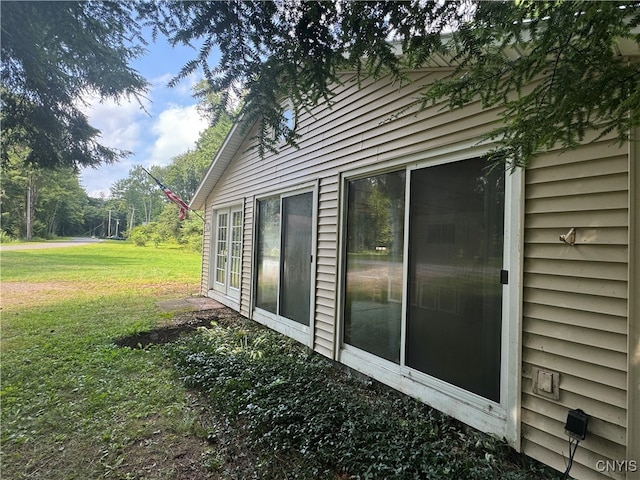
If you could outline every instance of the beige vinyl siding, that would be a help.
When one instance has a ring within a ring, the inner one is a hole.
[[[525,177],[522,331],[522,451],[562,471],[566,464],[568,441],[563,428],[569,408],[581,408],[591,416],[588,438],[580,444],[571,473],[578,479],[608,478],[595,470],[595,461],[631,458],[625,450],[627,415],[629,233],[628,156],[626,150],[604,139],[568,152],[552,151],[538,156],[527,169]],[[244,231],[240,313],[251,317],[254,206],[256,198],[315,184],[318,201],[316,232],[313,349],[333,359],[338,348],[338,251],[340,208],[340,185],[342,174],[361,169],[388,168],[446,156],[447,160],[471,158],[487,150],[477,140],[494,126],[496,110],[483,110],[478,102],[453,112],[435,105],[417,114],[412,104],[424,83],[445,75],[447,71],[415,73],[412,82],[401,87],[383,82],[365,82],[360,88],[353,82],[346,82],[332,98],[333,108],[323,104],[301,118],[299,149],[286,147],[261,159],[252,145],[254,132],[249,133],[207,199],[207,223],[212,226],[211,207],[244,202]],[[556,401],[532,393],[532,370],[537,367],[560,373],[560,399]],[[203,257],[203,292],[208,288],[211,229],[205,229]],[[576,227],[576,246],[560,243],[559,236]]]
[[[321,178],[319,189],[319,209],[317,219],[317,237],[318,247],[322,244],[322,248],[317,248],[316,275],[315,333],[314,342],[314,349],[324,355],[333,358],[335,349],[336,305],[337,265],[336,261],[337,251],[338,225],[338,189],[339,175]]]
[[[269,155],[261,161],[255,150],[246,151],[247,144],[240,147],[242,154],[234,160],[214,191],[215,197],[223,199],[242,192],[256,193],[289,187],[327,175],[346,168],[355,168],[395,158],[461,142],[477,143],[478,132],[486,132],[488,122],[496,118],[493,112],[481,112],[479,105],[473,105],[462,113],[442,112],[438,104],[417,116],[411,110],[398,120],[386,122],[392,114],[410,104],[419,90],[419,85],[412,84],[403,89],[404,95],[397,96],[397,87],[364,89],[359,90],[352,84],[333,98],[334,108],[319,106],[312,117],[308,115],[301,120],[300,131],[302,138],[299,149],[286,147],[277,155]],[[371,103],[376,101],[380,95],[384,101],[377,109],[371,109]]]
[[[253,257],[253,228],[254,206],[254,198],[251,196],[245,198],[244,205],[244,221],[242,251],[241,281],[240,304],[240,313],[246,317],[250,317],[251,296],[252,269]]]
[[[360,89],[355,82],[348,81],[336,91],[331,108],[323,103],[301,118],[299,124],[299,148],[284,147],[278,154],[268,154],[260,160],[257,150],[251,148],[253,132],[249,132],[244,142],[207,199],[208,206],[234,203],[245,197],[245,229],[242,278],[241,313],[250,316],[250,308],[252,245],[250,239],[253,229],[253,203],[256,197],[289,190],[318,182],[318,196],[314,320],[313,349],[332,358],[336,350],[337,252],[340,173],[352,169],[392,162],[405,165],[412,158],[419,160],[442,153],[457,151],[467,157],[473,157],[479,136],[487,131],[496,117],[495,111],[483,111],[477,102],[458,112],[451,112],[436,104],[417,115],[413,105],[423,82],[445,75],[447,71],[414,73],[413,82],[400,87],[383,82],[365,82]],[[404,112],[395,119],[391,115],[400,111]]]
[[[203,232],[202,257],[203,255],[201,270],[201,294],[205,296],[207,295],[209,288],[209,277],[211,253],[211,238],[215,223],[213,217],[213,213],[211,208],[206,208],[204,212],[204,224],[210,226],[210,228],[205,228]]]
[[[628,337],[629,362],[628,381],[628,413],[627,436],[627,452],[631,455],[640,451],[640,293],[640,156],[640,128],[636,127],[632,130],[629,145],[629,169],[630,209],[629,216],[630,220],[629,229],[630,246],[629,259],[629,314]]]
[[[580,408],[590,415],[588,436],[578,448],[571,474],[580,479],[624,478],[613,474],[602,474],[595,469],[597,460],[626,459],[627,394],[628,244],[628,159],[625,148],[604,140],[564,153],[553,151],[537,156],[527,170],[525,177],[525,207],[523,321],[522,449],[527,454],[561,470],[565,469],[568,447],[564,426],[569,409]],[[535,367],[560,373],[560,399],[556,401],[532,393],[532,372]],[[570,228],[577,228],[576,243],[573,247],[559,241],[559,235],[567,233]]]

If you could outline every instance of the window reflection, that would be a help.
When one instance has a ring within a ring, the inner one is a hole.
[[[273,313],[277,313],[278,283],[280,252],[280,197],[272,197],[258,202],[257,269],[256,302],[256,306]]]
[[[404,229],[405,171],[400,171],[351,181],[348,185],[347,254],[345,289],[344,337],[346,343],[399,364],[402,303],[402,284]]]
[[[310,321],[311,275],[312,213],[313,196],[311,192],[283,198],[282,205],[283,226],[282,231],[282,250],[280,314],[303,325],[309,325]]]

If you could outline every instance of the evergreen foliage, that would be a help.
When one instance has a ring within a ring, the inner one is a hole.
[[[293,105],[294,117],[318,102],[331,100],[332,85],[340,83],[340,71],[355,71],[357,80],[388,75],[397,83],[405,81],[408,70],[429,66],[434,55],[445,55],[457,69],[448,77],[426,87],[416,105],[423,107],[440,100],[449,108],[457,108],[479,99],[484,107],[502,107],[503,123],[488,135],[498,142],[496,156],[520,166],[537,150],[558,143],[570,149],[593,129],[601,136],[614,131],[620,141],[627,139],[629,129],[640,124],[640,65],[616,53],[619,45],[626,43],[637,49],[639,43],[640,3],[633,1],[621,2],[573,1],[541,2],[529,0],[490,2],[477,1],[443,2],[435,0],[396,2],[296,2],[284,0],[259,2],[235,1],[225,2],[142,2],[140,9],[158,31],[167,34],[173,43],[203,42],[197,56],[187,63],[172,83],[176,83],[201,67],[212,91],[221,93],[218,111],[223,111],[230,101],[245,92],[241,117],[247,126],[258,122],[258,146],[261,154],[279,149],[283,137],[290,145],[296,145],[296,129],[286,123],[284,99]],[[223,52],[217,66],[209,63],[215,45]]]
[[[144,52],[131,2],[67,2],[3,1],[1,5],[1,50],[2,60],[0,97],[2,109],[2,162],[8,160],[7,148],[17,145],[28,148],[27,163],[42,167],[66,167],[95,166],[116,161],[128,153],[98,143],[99,130],[91,126],[81,108],[88,95],[119,100],[126,97],[138,97],[147,87],[147,81],[129,66],[129,61]]]
[[[558,144],[568,148],[574,147],[591,132],[597,132],[596,139],[614,131],[620,142],[626,141],[631,128],[640,124],[640,64],[616,53],[622,41],[630,41],[638,49],[639,42],[640,2],[598,2],[586,1],[548,2],[524,1],[520,2],[482,2],[472,25],[465,26],[456,32],[448,49],[459,66],[450,78],[437,82],[424,93],[422,101],[426,103],[446,97],[451,107],[457,107],[479,98],[485,108],[501,106],[504,123],[489,134],[489,138],[499,140],[500,144],[495,153],[510,159],[517,165],[523,165],[537,151]]]

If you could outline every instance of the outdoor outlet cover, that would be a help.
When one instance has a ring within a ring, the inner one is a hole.
[[[549,372],[538,370],[538,389],[543,392],[548,393],[553,393],[553,373]]]
[[[543,369],[533,368],[533,393],[542,396],[556,400],[560,399],[559,390],[559,373]]]

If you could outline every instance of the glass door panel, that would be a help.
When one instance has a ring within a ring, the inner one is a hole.
[[[280,315],[305,325],[310,325],[311,265],[312,231],[312,192],[282,198],[282,215],[283,219],[282,232],[281,292],[280,303]]]
[[[231,288],[238,289],[240,288],[240,276],[242,256],[242,232],[243,228],[242,219],[242,211],[232,211],[231,230],[231,238],[230,261],[230,278],[229,283]]]
[[[257,268],[256,287],[256,306],[273,313],[277,313],[279,264],[280,260],[280,197],[273,197],[258,202]]]
[[[221,285],[226,285],[227,259],[227,239],[228,217],[228,213],[220,213],[217,217],[217,234],[216,243],[215,282]]]
[[[412,171],[410,179],[408,313],[406,339],[406,365],[499,403],[502,311],[502,288],[500,277],[503,259],[504,212],[504,171],[496,169],[488,175],[484,169],[487,163],[482,159],[474,159]]]
[[[349,181],[348,187],[345,296],[343,341],[347,344],[399,364],[402,303],[403,260],[404,237],[405,171],[400,171]]]

